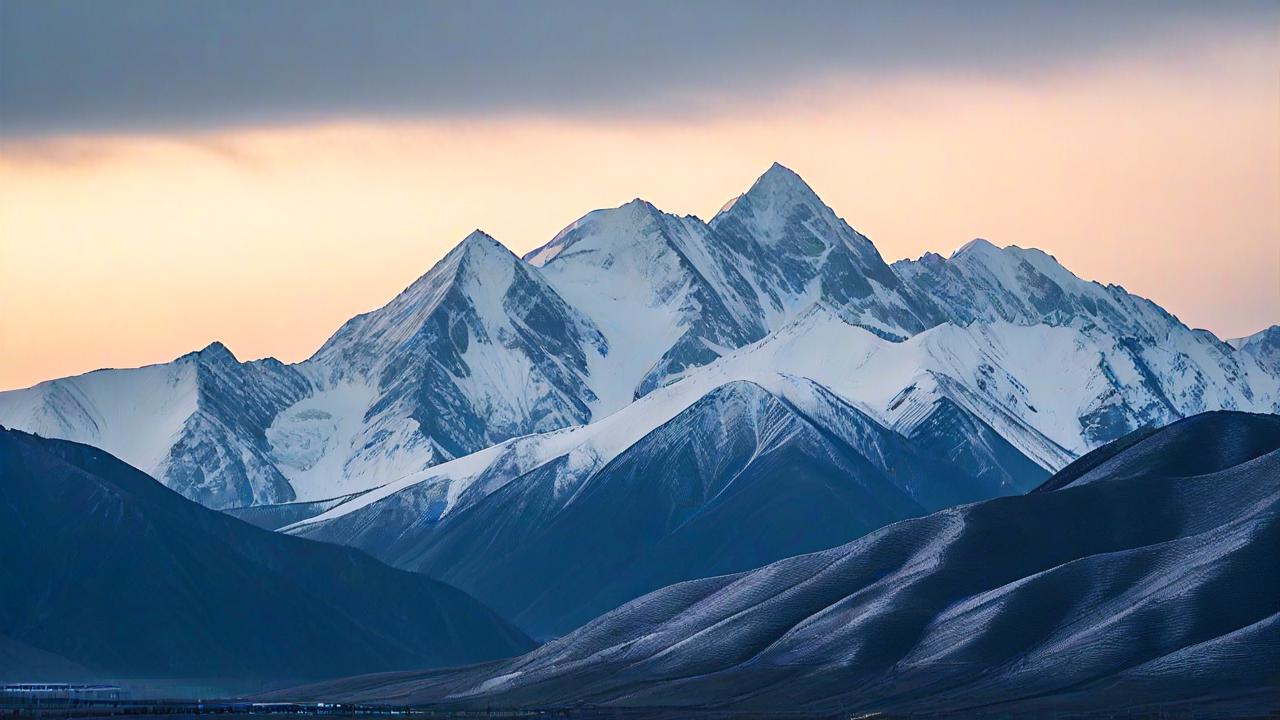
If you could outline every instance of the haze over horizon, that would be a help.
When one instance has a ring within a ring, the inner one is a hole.
[[[666,211],[709,218],[775,161],[794,169],[889,261],[933,251],[945,255],[972,239],[1044,249],[1081,277],[1120,285],[1227,339],[1280,321],[1280,7],[1274,4],[995,4],[978,11],[947,2],[867,6],[809,3],[782,14],[766,3],[661,4],[644,12],[569,2],[451,7],[389,1],[363,6],[358,23],[346,3],[230,3],[176,11],[168,3],[1,2],[0,6],[0,325],[0,390],[96,369],[162,362],[220,340],[241,358],[305,359],[347,318],[384,304],[477,226],[522,255],[586,212],[643,197]]]

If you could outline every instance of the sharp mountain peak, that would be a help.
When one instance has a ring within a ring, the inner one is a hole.
[[[793,201],[801,201],[822,202],[815,191],[799,174],[787,167],[775,162],[766,172],[759,177],[747,193],[748,197],[764,195],[789,198]]]
[[[468,255],[483,253],[487,256],[495,252],[498,257],[516,257],[510,249],[487,233],[477,228],[470,233],[451,250],[449,254],[460,253]]]
[[[178,359],[189,358],[210,361],[238,363],[238,359],[227,346],[220,341],[214,340],[200,350],[188,353]]]

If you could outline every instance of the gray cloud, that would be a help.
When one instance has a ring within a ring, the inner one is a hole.
[[[221,0],[214,2],[167,0],[0,0],[0,133],[13,138],[83,131],[150,131],[342,117],[468,116],[526,112],[568,114],[642,113],[665,117],[696,111],[723,98],[756,98],[816,73],[855,73],[877,78],[901,73],[974,74],[1016,78],[1108,55],[1177,46],[1205,33],[1276,31],[1280,3],[1085,2],[763,2],[754,0],[618,3],[573,1],[432,3],[395,0]]]

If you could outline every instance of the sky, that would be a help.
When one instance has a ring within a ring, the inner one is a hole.
[[[1083,278],[1118,284],[1156,301],[1189,324],[1232,338],[1280,321],[1280,3],[970,3],[542,2],[466,3],[231,0],[215,3],[0,0],[0,390],[94,369],[162,362],[220,339],[240,358],[305,359],[348,317],[384,304],[477,226],[522,255],[586,212],[642,197],[668,211],[708,218],[777,160],[800,173],[836,212],[873,240],[887,260],[952,251],[974,237],[1046,250]]]

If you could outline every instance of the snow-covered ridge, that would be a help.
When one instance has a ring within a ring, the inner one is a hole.
[[[930,253],[915,261],[904,260],[894,263],[893,268],[901,276],[928,294],[947,318],[961,324],[1002,320],[1022,324],[1044,323],[1054,325],[1101,326],[1113,334],[1158,337],[1168,333],[1170,325],[1181,325],[1172,316],[1150,301],[1130,294],[1121,287],[1082,280],[1058,263],[1055,258],[1041,250],[1013,245],[1001,248],[980,237],[964,245],[947,258]]]
[[[202,351],[190,353],[168,363],[127,370],[101,370],[74,377],[45,382],[25,390],[0,393],[0,424],[48,437],[71,439],[100,447],[182,491],[188,497],[213,507],[294,500],[294,491],[271,458],[264,431],[274,416],[309,393],[309,385],[297,370],[272,359],[240,363],[223,344],[213,343]]]
[[[763,370],[815,379],[904,433],[943,432],[943,417],[975,417],[1047,469],[1133,428],[1219,407],[1274,412],[1280,408],[1280,334],[1269,330],[1234,346],[1187,327],[1151,301],[1076,277],[1044,252],[973,241],[947,259],[936,255],[886,265],[872,243],[831,210],[795,172],[776,164],[709,222],[668,214],[641,200],[587,214],[523,260],[478,230],[385,306],[348,320],[308,361],[288,367],[272,360],[241,364],[220,344],[166,364],[131,370],[105,370],[0,394],[0,424],[98,445],[151,473],[180,492],[215,507],[327,498],[381,486],[516,438],[597,422],[704,369],[723,368],[746,347]]]
[[[1273,325],[1252,335],[1226,341],[1230,346],[1238,350],[1241,354],[1249,357],[1261,367],[1275,376],[1280,376],[1280,325]]]
[[[1232,384],[1210,384],[1199,396],[1180,396],[1179,404],[1167,408],[1146,383],[1143,366],[1126,345],[1097,330],[1000,322],[937,326],[901,342],[892,342],[845,320],[820,302],[759,342],[740,348],[603,418],[588,424],[517,439],[403,478],[285,529],[291,531],[336,519],[408,490],[440,499],[431,514],[434,522],[456,509],[459,502],[477,500],[499,489],[504,482],[561,459],[563,477],[580,479],[601,468],[640,439],[716,389],[735,382],[753,383],[780,397],[793,398],[812,385],[830,392],[908,438],[915,437],[938,409],[953,406],[997,432],[1008,443],[1047,471],[1054,471],[1096,446],[1097,427],[1081,420],[1102,417],[1134,427],[1149,424],[1162,425],[1198,411],[1197,405],[1207,401],[1226,408],[1248,408],[1256,399],[1238,392]],[[488,480],[478,491],[474,488],[480,477]],[[1056,358],[1052,367],[1045,364],[1044,357]]]
[[[112,453],[131,464],[153,474],[157,471],[168,447],[197,408],[196,370],[193,356],[189,355],[169,363],[153,365],[131,370],[98,370],[81,376],[44,382],[24,391],[0,393],[0,414],[5,425],[48,437],[71,436],[101,447],[112,447]]]
[[[455,584],[480,597],[535,636],[558,635],[622,602],[667,583],[749,568],[794,554],[830,547],[889,523],[935,509],[1032,488],[1048,477],[1044,469],[1009,466],[990,453],[981,463],[935,453],[929,443],[905,439],[815,381],[777,373],[761,373],[763,384],[734,376],[750,374],[749,361],[721,373],[697,372],[590,426],[514,441],[498,455],[482,450],[474,463],[445,463],[415,485],[407,483],[288,530],[310,538],[358,547],[389,563]],[[1011,476],[988,471],[996,466],[1015,471]]]
[[[345,515],[415,486],[440,484],[446,489],[439,494],[444,500],[438,516],[446,516],[484,471],[500,463],[505,467],[502,477],[509,479],[561,458],[567,459],[566,468],[575,473],[598,470],[641,438],[717,388],[736,382],[751,382],[783,397],[792,394],[796,377],[839,378],[876,350],[883,340],[861,328],[847,324],[817,304],[790,325],[755,344],[731,352],[706,367],[696,369],[680,379],[630,403],[618,411],[593,422],[546,433],[517,438],[470,455],[397,480],[317,516],[283,529],[289,531]],[[820,349],[804,341],[809,338],[838,342],[849,351],[850,365],[825,365]],[[500,484],[487,486],[484,494],[499,489]]]

